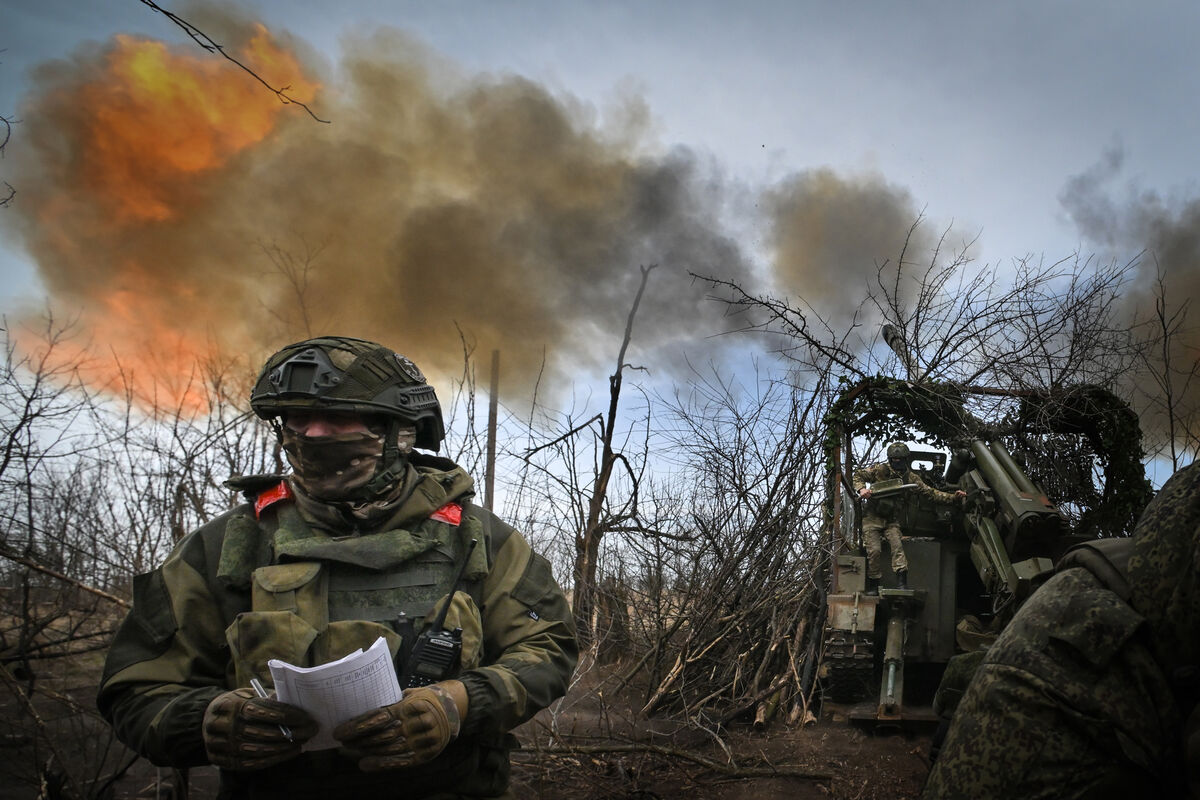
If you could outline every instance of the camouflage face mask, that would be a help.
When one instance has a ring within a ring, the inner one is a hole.
[[[383,454],[383,436],[370,432],[360,432],[314,437],[307,437],[284,426],[281,441],[294,472],[294,479],[303,491],[313,498],[326,501],[359,499],[362,490],[375,474]]]

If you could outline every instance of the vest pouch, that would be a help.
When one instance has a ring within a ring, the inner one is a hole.
[[[256,568],[252,574],[251,611],[239,615],[225,633],[231,649],[238,686],[248,686],[250,677],[257,677],[265,682],[271,680],[267,662],[274,658],[299,666],[310,666],[309,647],[328,623],[327,596],[327,575],[320,562],[293,562]]]
[[[366,651],[380,636],[385,637],[393,663],[401,644],[401,636],[389,626],[368,620],[340,620],[329,623],[316,637],[312,644],[310,653],[312,666],[318,665],[337,660],[360,648]]]
[[[306,621],[290,611],[252,611],[239,614],[226,630],[226,637],[230,648],[238,686],[250,686],[250,678],[258,678],[268,684],[272,683],[267,661],[277,659],[299,666],[308,666],[307,655],[310,646],[317,636],[317,630]]]
[[[482,656],[482,617],[477,605],[470,595],[463,591],[456,591],[451,600],[443,626],[445,630],[462,629],[462,647],[459,670],[468,670],[479,666]],[[422,630],[428,630],[432,625],[433,619],[446,603],[447,597],[443,596],[425,614]]]
[[[328,623],[328,575],[320,562],[293,562],[262,567],[254,570],[252,584],[252,611],[288,611],[299,616],[317,630],[323,630]]]

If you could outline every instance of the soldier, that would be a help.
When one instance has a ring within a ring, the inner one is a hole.
[[[1060,562],[1057,573],[1024,604],[988,651],[959,704],[925,790],[926,799],[1200,797],[1200,559],[1200,461],[1175,474],[1146,509],[1131,538],[1099,540],[1072,550]]]
[[[438,449],[445,433],[435,392],[412,362],[381,345],[359,339],[326,336],[286,346],[267,361],[250,396],[253,411],[272,423],[292,469],[291,474],[239,478],[228,483],[249,499],[184,538],[160,568],[134,580],[134,604],[108,652],[97,704],[122,741],[158,765],[182,767],[211,763],[220,767],[222,798],[425,797],[492,797],[506,794],[512,728],[564,694],[578,655],[572,614],[546,560],[532,551],[521,534],[472,502],[474,481],[451,460],[415,452]],[[446,629],[462,628],[460,660],[442,680],[404,692],[401,701],[343,723],[334,732],[338,749],[300,752],[316,725],[305,711],[248,689],[253,678],[269,683],[269,658],[304,666],[326,663],[385,637],[401,675],[427,617],[449,602]]]
[[[962,490],[951,493],[940,491],[928,486],[910,467],[910,450],[904,443],[892,443],[887,449],[887,461],[854,471],[854,487],[860,498],[866,501],[862,527],[863,540],[867,555],[868,594],[877,594],[881,574],[882,536],[886,537],[891,552],[892,568],[896,574],[899,589],[907,589],[907,562],[901,538],[901,529],[896,514],[895,501],[889,501],[886,506],[878,501],[871,503],[872,489],[867,485],[885,480],[900,479],[905,483],[914,485],[913,491],[940,503],[951,503],[967,495]]]

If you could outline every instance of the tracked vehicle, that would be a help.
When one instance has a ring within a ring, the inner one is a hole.
[[[1070,545],[1087,538],[1127,534],[1150,495],[1141,467],[1140,433],[1136,418],[1118,398],[1098,387],[1079,387],[1066,392],[1021,392],[873,378],[847,388],[827,419],[827,531],[831,553],[820,673],[826,707],[840,716],[877,725],[912,726],[936,721],[931,700],[949,660],[956,654],[987,647],[1015,610],[1052,572],[1054,562]],[[871,503],[899,518],[909,567],[907,589],[900,589],[884,555],[882,580],[877,595],[867,591],[865,554],[861,548],[862,506],[851,482],[855,470],[890,439],[937,445],[912,447],[913,471],[934,488],[968,493],[961,505],[938,505],[897,481],[873,484]],[[972,410],[973,405],[987,406],[1002,421],[987,425]]]

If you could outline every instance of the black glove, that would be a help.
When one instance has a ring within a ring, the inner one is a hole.
[[[211,763],[224,769],[239,771],[258,770],[281,763],[300,754],[302,743],[316,734],[318,725],[306,711],[271,698],[259,698],[252,689],[242,688],[219,695],[208,705],[203,720],[202,731],[205,747]],[[285,726],[292,735],[290,740],[280,727]]]

